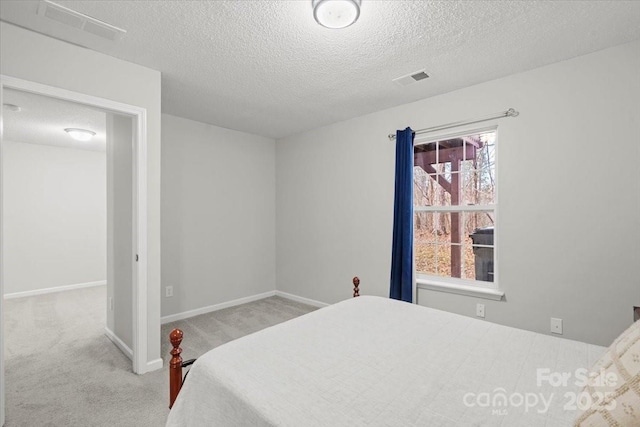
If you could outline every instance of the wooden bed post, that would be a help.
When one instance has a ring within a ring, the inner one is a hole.
[[[182,350],[180,347],[183,337],[183,332],[179,329],[174,329],[169,336],[173,349],[169,352],[172,356],[169,366],[170,396],[170,403],[169,408],[171,409],[180,391],[182,384],[182,359],[181,354]]]
[[[355,277],[354,277],[352,281],[354,286],[353,293],[353,297],[359,297],[359,288],[360,280],[357,276]]]

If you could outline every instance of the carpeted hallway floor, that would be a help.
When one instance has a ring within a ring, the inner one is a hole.
[[[104,335],[106,287],[97,287],[5,301],[5,352],[7,413],[5,427],[74,426],[164,426],[167,414],[168,386],[167,366],[169,345],[166,339],[171,329],[178,327],[185,331],[184,359],[197,357],[212,348],[242,336],[313,311],[313,307],[277,297],[273,297],[168,324],[162,327],[162,352],[165,362],[165,369],[140,376],[132,373],[130,360]]]

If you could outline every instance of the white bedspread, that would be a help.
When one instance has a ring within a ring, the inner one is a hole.
[[[168,419],[167,426],[292,426],[506,426],[570,426],[578,412],[563,408],[572,401],[570,393],[579,391],[574,374],[577,368],[589,368],[606,348],[503,326],[476,319],[378,297],[364,296],[344,301],[218,347],[200,357],[194,365]],[[546,373],[571,374],[566,387],[556,387],[544,380],[537,386],[537,368],[547,369]],[[532,408],[535,393],[539,402]]]

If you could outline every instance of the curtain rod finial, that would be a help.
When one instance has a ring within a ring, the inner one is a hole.
[[[519,112],[512,108],[509,108],[506,113],[507,116],[513,117],[517,117],[519,114]]]

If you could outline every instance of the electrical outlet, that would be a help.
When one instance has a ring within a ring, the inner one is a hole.
[[[113,297],[109,297],[109,310],[112,311],[113,311],[114,308]]]
[[[477,304],[476,309],[476,316],[479,317],[484,318],[485,316],[485,305],[483,304]]]
[[[562,319],[556,318],[551,318],[551,330],[550,328],[551,333],[558,334],[563,334],[563,323]]]
[[[165,289],[165,296],[168,297],[172,297],[173,295],[173,286],[167,286]]]

